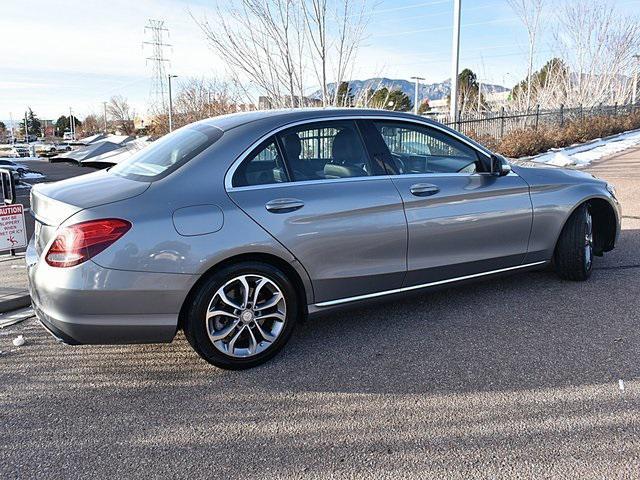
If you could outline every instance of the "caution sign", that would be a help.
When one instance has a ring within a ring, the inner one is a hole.
[[[0,206],[0,251],[15,249],[27,246],[26,237],[25,217],[22,204],[13,204],[11,205]]]

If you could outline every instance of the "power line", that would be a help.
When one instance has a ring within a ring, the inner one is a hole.
[[[447,26],[432,28],[409,30],[405,31],[382,34],[373,36],[372,38],[378,38],[389,37],[413,34],[417,33],[421,33],[443,31],[447,31],[452,29],[452,26],[449,25]],[[497,19],[479,22],[475,22],[463,24],[462,23],[461,27],[477,26],[482,25],[509,22],[517,20],[517,17],[506,17],[508,18]]]
[[[435,0],[437,1],[426,2],[399,7],[395,7],[383,9],[375,9],[369,12],[366,12],[362,15],[367,16],[371,16],[383,13],[405,10],[416,8],[441,4],[448,3],[452,0]],[[351,16],[360,16],[358,14]]]
[[[448,10],[443,11],[435,12],[427,14],[418,15],[414,15],[406,17],[402,17],[390,18],[376,21],[378,23],[389,23],[401,21],[409,21],[421,19],[426,18],[431,18],[437,16],[450,15],[452,11]],[[496,4],[488,4],[469,8],[465,8],[464,12],[466,13],[485,9],[490,8],[496,8]]]

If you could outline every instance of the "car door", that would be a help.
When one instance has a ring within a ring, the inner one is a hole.
[[[408,225],[407,276],[403,286],[411,286],[467,276],[521,265],[526,254],[532,221],[532,209],[528,184],[515,173],[500,177],[490,173],[490,159],[487,154],[443,129],[409,121],[377,120],[371,122],[382,140],[383,154],[394,183],[403,199]]]
[[[282,131],[266,139],[231,171],[231,186],[227,186],[229,196],[244,211],[290,251],[301,263],[311,277],[316,302],[342,299],[401,287],[406,271],[407,233],[402,198],[382,166],[371,162],[356,122],[349,120],[334,120],[297,126]]]

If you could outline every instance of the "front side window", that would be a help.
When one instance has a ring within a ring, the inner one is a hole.
[[[222,137],[223,131],[214,126],[202,124],[194,124],[177,130],[165,136],[134,154],[128,159],[112,167],[109,172],[129,179],[144,181],[152,181],[162,178],[178,168],[213,144]]]
[[[474,149],[460,141],[436,129],[424,126],[399,122],[390,122],[378,121],[374,124],[388,148],[392,158],[396,172],[400,174],[457,173],[475,173],[484,171],[485,167]]]
[[[282,157],[279,152],[276,142],[274,138],[270,138],[254,150],[240,165],[234,173],[232,183],[234,187],[260,185],[287,182],[288,178]]]
[[[351,121],[330,121],[296,127],[281,133],[278,137],[293,181],[332,179],[368,176],[372,174],[366,150],[355,123]]]

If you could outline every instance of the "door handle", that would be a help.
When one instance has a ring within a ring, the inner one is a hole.
[[[266,203],[265,207],[269,212],[274,213],[286,213],[294,211],[299,209],[303,207],[305,203],[300,200],[292,198],[281,198],[272,200]]]
[[[411,186],[410,191],[413,195],[418,196],[428,196],[436,194],[440,191],[439,187],[435,185],[426,183],[419,183]]]

